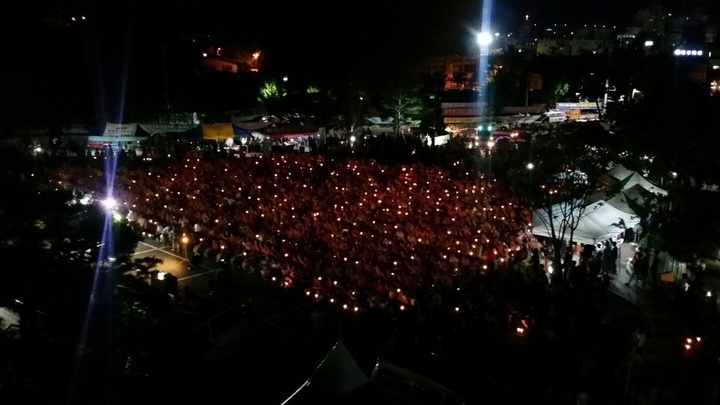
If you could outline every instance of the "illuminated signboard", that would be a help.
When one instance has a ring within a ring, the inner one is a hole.
[[[558,110],[568,111],[571,110],[598,110],[602,109],[602,102],[558,102],[556,108]]]
[[[476,116],[478,117],[445,117],[443,121],[446,124],[478,124],[486,121],[488,119],[484,117]]]
[[[699,57],[704,55],[704,53],[702,50],[698,50],[694,49],[693,50],[685,49],[677,49],[673,52],[675,56],[688,57],[686,56],[695,57]]]

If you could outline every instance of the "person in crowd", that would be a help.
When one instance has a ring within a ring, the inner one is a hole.
[[[635,285],[644,280],[647,274],[646,270],[644,268],[646,255],[643,248],[638,248],[632,260],[632,272],[630,277],[628,281],[624,284],[628,287],[635,278]]]
[[[617,274],[617,270],[619,257],[619,249],[615,240],[611,244],[611,273],[613,274]]]

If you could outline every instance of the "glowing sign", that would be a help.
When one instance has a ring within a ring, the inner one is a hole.
[[[701,50],[695,50],[681,49],[677,49],[673,52],[675,56],[703,56],[704,52]]]

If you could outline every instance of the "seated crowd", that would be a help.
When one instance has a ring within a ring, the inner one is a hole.
[[[191,151],[183,161],[149,169],[118,168],[115,197],[129,213],[128,217],[139,230],[155,237],[168,238],[177,249],[185,235],[189,239],[188,250],[214,257],[224,257],[234,264],[256,270],[268,280],[286,287],[298,287],[317,300],[335,304],[349,310],[360,311],[393,303],[402,308],[414,305],[417,297],[459,289],[462,274],[482,273],[488,269],[526,258],[530,249],[527,230],[531,212],[520,200],[486,180],[454,179],[441,168],[421,165],[387,166],[372,160],[337,160],[318,155],[270,155],[239,159],[204,160],[201,153]],[[74,168],[76,174],[65,173],[65,179],[84,191],[101,191],[102,176],[89,176]]]

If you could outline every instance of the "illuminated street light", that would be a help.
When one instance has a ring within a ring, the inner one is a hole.
[[[486,47],[488,46],[492,43],[493,39],[493,35],[488,32],[481,32],[477,34],[477,39],[476,37],[477,43],[482,47]]]
[[[526,167],[528,170],[532,170],[534,168],[534,164],[531,162],[527,164]]]
[[[102,204],[105,208],[106,210],[111,211],[117,206],[117,203],[115,199],[111,197],[107,197],[106,199],[102,200]]]

